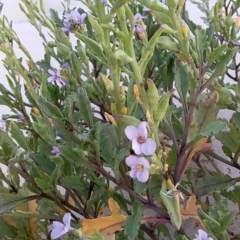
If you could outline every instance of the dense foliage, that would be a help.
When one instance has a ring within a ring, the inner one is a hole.
[[[223,172],[218,168],[240,170],[240,113],[239,109],[240,97],[239,63],[237,57],[239,49],[238,29],[240,20],[237,16],[240,0],[219,0],[210,9],[208,0],[195,2],[205,14],[206,29],[189,20],[183,12],[185,0],[167,0],[166,4],[156,0],[93,0],[82,0],[84,8],[74,9],[74,2],[65,1],[63,15],[52,9],[50,16],[45,12],[42,0],[39,7],[30,0],[21,0],[20,7],[43,40],[45,52],[41,61],[35,62],[28,50],[28,46],[24,46],[5,16],[0,18],[0,51],[5,54],[4,65],[8,73],[6,77],[9,86],[0,84],[0,104],[9,108],[9,115],[2,115],[0,135],[0,163],[8,167],[7,173],[0,171],[0,238],[5,239],[108,239],[160,239],[164,237],[175,239],[239,239],[240,232],[233,232],[232,227],[238,219],[240,202],[240,178]],[[231,119],[216,118],[220,110],[231,110]],[[221,141],[223,153],[214,152],[212,141]],[[195,223],[190,234],[186,232],[185,221],[189,223],[190,218]],[[14,50],[17,46],[25,56],[19,59]],[[236,204],[237,214],[230,211],[232,204]],[[226,75],[231,81],[226,82]],[[110,213],[104,212],[109,207]]]

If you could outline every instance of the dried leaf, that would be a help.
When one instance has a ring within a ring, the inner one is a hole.
[[[188,220],[186,219],[192,218],[196,220],[200,224],[202,228],[205,228],[201,220],[198,215],[198,209],[201,209],[201,205],[196,205],[196,197],[197,196],[193,195],[191,196],[190,196],[185,207],[182,205],[181,204],[180,209],[181,215],[183,220]]]
[[[96,230],[103,236],[107,239],[110,240],[115,239],[115,232],[117,231],[121,231],[123,222],[126,220],[126,216],[120,213],[120,208],[116,201],[112,198],[111,197],[108,201],[109,208],[112,214],[113,215],[103,217],[99,217],[95,219],[83,219],[81,223],[82,223],[82,228],[81,230],[84,235],[93,235],[95,234],[94,230]]]

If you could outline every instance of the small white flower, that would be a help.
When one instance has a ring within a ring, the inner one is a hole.
[[[198,234],[197,238],[192,239],[195,240],[213,240],[213,238],[207,236],[209,235],[204,231],[201,229],[198,230]]]

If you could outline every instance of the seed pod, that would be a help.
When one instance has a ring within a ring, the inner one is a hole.
[[[149,103],[151,108],[154,109],[154,108],[159,100],[160,97],[159,96],[158,90],[155,85],[153,81],[151,79],[147,79],[148,88],[148,92],[147,94],[149,101]]]
[[[65,57],[69,58],[71,57],[71,53],[72,49],[71,49],[67,46],[64,44],[58,42],[57,45],[57,50],[59,54]]]
[[[132,58],[128,56],[125,52],[119,49],[120,50],[118,50],[114,53],[114,57],[119,60],[125,62],[130,63],[134,60]]]
[[[161,98],[158,102],[154,110],[154,123],[155,121],[157,128],[160,122],[161,122],[165,115],[169,105],[169,102],[170,98],[175,90],[173,89],[172,89],[163,96]]]
[[[125,115],[115,114],[113,116],[115,120],[121,120],[128,126],[130,125],[138,127],[141,122],[140,120],[132,116]]]
[[[167,6],[170,8],[176,9],[177,5],[178,7],[179,0],[167,0]]]
[[[182,219],[180,211],[180,205],[179,194],[176,189],[175,187],[169,178],[164,178],[162,183],[162,187],[160,192],[160,196],[164,203],[168,213],[169,214],[172,225],[176,227],[179,230],[182,224]]]
[[[117,124],[113,116],[111,115],[106,112],[105,111],[105,115],[110,122],[115,126],[117,126]]]
[[[133,90],[134,94],[136,97],[137,98],[141,97],[140,96],[139,90],[137,85],[135,83],[134,86]]]
[[[177,44],[171,40],[168,36],[160,36],[157,41],[157,44],[161,49],[173,51],[178,51]]]

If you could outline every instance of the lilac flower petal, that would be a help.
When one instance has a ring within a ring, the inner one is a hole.
[[[48,73],[53,76],[55,76],[55,72],[53,70],[49,69],[48,68]]]
[[[55,79],[55,77],[53,76],[49,77],[48,76],[47,80],[49,83],[53,82]]]
[[[66,226],[62,223],[57,221],[53,221],[53,225],[52,223],[54,229],[55,228],[62,228],[62,229]]]
[[[136,138],[132,140],[132,148],[137,155],[142,153],[141,146],[142,145],[138,143],[137,138]]]
[[[198,230],[198,233],[199,237],[198,235],[199,239],[203,240],[207,240],[208,238],[208,234],[204,231],[201,229]]]
[[[54,228],[51,233],[51,239],[56,239],[60,237],[67,232],[64,231],[64,228],[59,229],[61,228]]]
[[[149,174],[148,170],[143,170],[141,171],[137,171],[136,176],[139,182],[143,182],[144,183],[145,181],[146,183],[149,178]]]
[[[136,166],[138,161],[138,157],[137,157],[133,155],[129,155],[126,159],[126,163],[129,167],[133,168],[132,167]]]
[[[68,229],[70,229],[71,215],[71,213],[66,213],[63,218],[63,222]]]
[[[144,166],[144,169],[149,169],[150,167],[149,161],[145,158],[143,157],[139,157],[138,160],[138,164],[140,164]]]
[[[141,136],[145,138],[146,140],[147,136],[147,132],[148,124],[147,122],[141,122],[138,127],[138,132],[139,136]]]
[[[142,33],[143,31],[142,27],[140,26],[142,25],[136,24],[135,27],[135,32],[138,33]]]
[[[137,176],[137,171],[138,170],[134,169],[130,171],[129,174],[131,178],[136,178]]]
[[[61,27],[61,30],[64,32],[69,32],[71,30],[69,28],[65,27]]]
[[[138,137],[138,129],[134,126],[127,126],[125,129],[125,135],[126,135],[128,139],[132,141],[134,139]]]
[[[80,23],[83,23],[85,18],[86,18],[87,14],[86,13],[82,13],[79,19]]]
[[[145,141],[145,142],[141,144],[141,150],[144,155],[148,156],[153,154],[156,150],[156,143],[153,139],[149,138]]]

